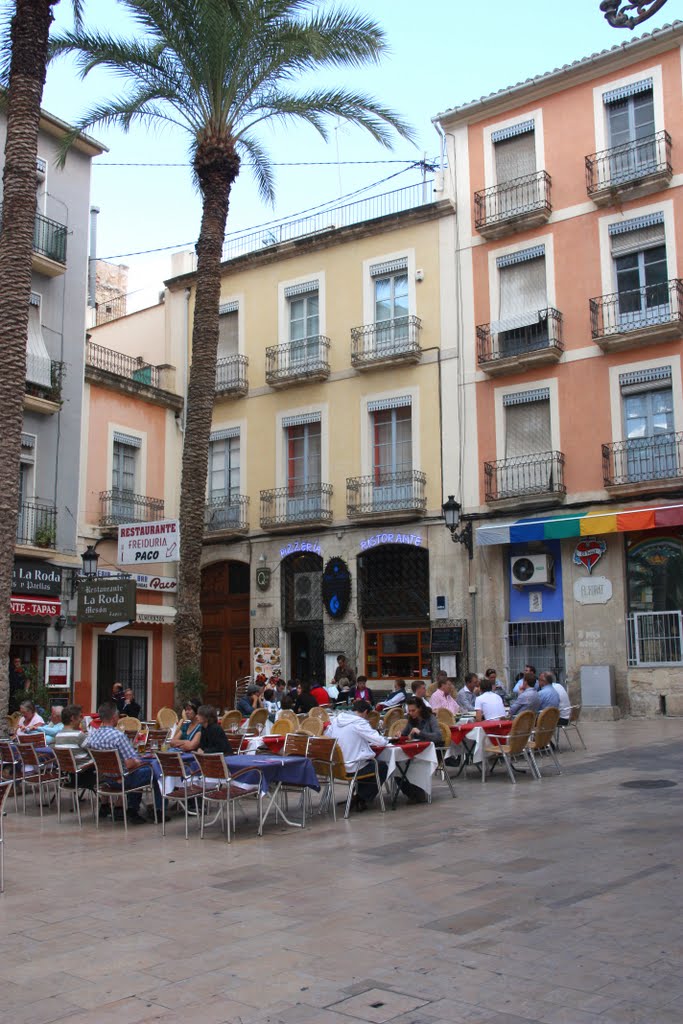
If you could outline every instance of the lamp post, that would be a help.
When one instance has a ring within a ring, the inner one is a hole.
[[[81,556],[83,576],[89,579],[97,577],[98,573],[98,567],[99,555],[92,544],[88,546]]]
[[[442,507],[445,523],[451,534],[451,538],[453,542],[463,544],[466,548],[471,561],[473,557],[473,548],[472,523],[468,521],[458,532],[458,528],[461,520],[461,505],[455,499],[453,495],[449,495],[447,500]]]
[[[657,13],[668,0],[601,0],[600,9],[611,27],[634,29]],[[635,14],[627,13],[635,10]]]

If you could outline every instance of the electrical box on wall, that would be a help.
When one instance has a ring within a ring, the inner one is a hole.
[[[543,585],[550,585],[554,584],[553,563],[553,557],[547,553],[537,554],[530,553],[511,557],[511,585],[518,587],[523,587]]]
[[[446,595],[437,595],[435,599],[435,618],[448,618],[448,599]]]

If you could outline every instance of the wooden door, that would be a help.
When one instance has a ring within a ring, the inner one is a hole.
[[[236,679],[249,673],[250,668],[249,603],[249,567],[243,563],[233,562],[221,562],[206,568],[202,574],[202,594],[201,599],[203,620],[202,641],[202,675],[205,685],[204,700],[222,709],[234,707]]]

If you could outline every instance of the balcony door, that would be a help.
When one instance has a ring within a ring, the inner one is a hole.
[[[635,482],[670,478],[679,475],[676,440],[674,432],[673,400],[671,387],[623,395],[624,424],[627,447],[627,477],[629,481]]]
[[[218,389],[226,388],[237,381],[239,372],[237,361],[233,358],[239,353],[239,312],[229,304],[219,315],[219,337],[217,353],[216,385]]]
[[[287,461],[287,518],[295,521],[301,519],[314,518],[319,514],[321,506],[321,421],[316,421],[286,427]]]
[[[538,181],[530,181],[521,186],[518,180],[533,175],[536,171],[535,131],[532,126],[530,130],[522,131],[494,141],[494,157],[496,173],[497,190],[495,208],[491,210],[492,220],[520,214],[538,206],[540,197]]]
[[[378,511],[404,507],[410,502],[412,495],[412,410],[410,404],[399,407],[379,410],[372,412],[373,444],[373,510]]]
[[[498,498],[503,498],[551,491],[553,487],[552,470],[553,461],[549,454],[552,446],[551,433],[550,403],[547,398],[512,402],[505,406],[505,464],[498,472]],[[539,458],[545,454],[548,458]]]
[[[317,289],[301,296],[289,298],[289,359],[291,368],[298,368],[303,370],[308,363],[314,363],[318,361],[319,335],[319,295]]]
[[[670,316],[670,308],[667,279],[668,275],[665,244],[662,244],[617,256],[615,262],[618,297],[618,310],[619,326],[621,330],[632,330],[667,321]]]
[[[524,251],[509,257],[503,257],[499,263],[499,321],[492,325],[492,332],[496,334],[499,357],[504,358],[547,347],[549,343],[548,320],[544,313],[548,304],[547,293],[545,255],[534,255],[529,259]],[[527,251],[536,254],[537,249]]]
[[[118,524],[135,521],[135,485],[138,448],[120,441],[114,441],[113,450],[112,477],[112,502],[111,509],[113,521]]]
[[[609,148],[617,151],[610,154],[610,175],[612,183],[627,181],[657,170],[657,158],[653,94],[652,89],[607,104],[607,112]]]
[[[379,353],[403,348],[408,343],[408,326],[409,304],[408,279],[407,271],[403,271],[374,278],[375,345],[375,349]]]
[[[207,511],[207,529],[218,530],[239,525],[240,519],[240,506],[238,500],[240,488],[240,436],[236,435],[211,440],[209,451],[209,503]]]

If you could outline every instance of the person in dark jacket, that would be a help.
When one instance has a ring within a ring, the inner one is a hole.
[[[406,700],[406,708],[408,716],[408,721],[401,734],[402,737],[407,739],[431,742],[438,744],[442,744],[442,737],[437,718],[431,710],[419,697],[409,696]],[[428,799],[427,793],[413,783],[404,778],[395,781],[410,802],[425,803]]]
[[[367,701],[374,706],[375,702],[374,696],[371,689],[367,685],[367,677],[364,675],[358,675],[355,686],[350,689],[349,699],[353,700],[360,699]]]
[[[209,705],[201,705],[197,711],[197,717],[201,725],[201,737],[199,747],[199,753],[210,754],[220,753],[228,756],[233,754],[233,750],[229,740],[222,726],[218,724],[216,708]]]
[[[301,682],[297,687],[297,694],[294,706],[294,711],[296,714],[303,713],[308,714],[313,707],[319,706],[317,700],[311,693],[311,687],[309,682]]]
[[[124,691],[124,702],[120,712],[121,717],[127,716],[140,719],[141,707],[134,697],[133,690],[129,688]]]

